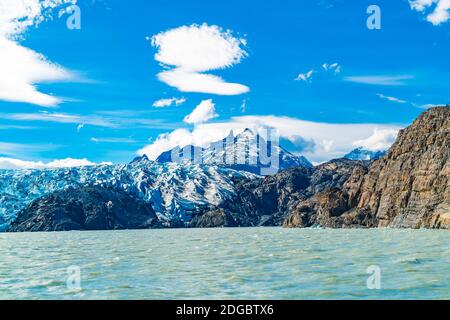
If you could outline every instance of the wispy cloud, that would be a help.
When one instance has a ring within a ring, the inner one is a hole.
[[[245,113],[247,108],[247,101],[248,100],[244,99],[243,100],[240,107],[240,111],[243,113]]]
[[[59,113],[49,113],[0,113],[0,118],[9,120],[24,121],[34,121],[53,122],[57,123],[78,124],[82,123],[85,125],[92,125],[102,127],[115,127],[118,125],[106,119],[98,116],[85,116],[73,114]]]
[[[100,127],[120,129],[133,127],[134,128],[143,128],[170,129],[176,127],[180,123],[168,123],[164,120],[154,118],[150,119],[143,117],[136,117],[137,111],[136,113],[130,112],[125,113],[120,111],[116,112],[112,111],[110,113],[106,112],[103,114],[97,114],[85,115],[62,113],[45,112],[37,113],[0,113],[0,119],[27,122],[49,122],[67,124],[76,124],[78,131],[85,126],[88,125]]]
[[[211,71],[229,68],[241,62],[248,54],[243,48],[246,44],[246,40],[235,38],[230,30],[224,31],[221,27],[214,25],[210,26],[206,24],[198,25],[194,24],[189,26],[184,26],[162,32],[152,37],[152,45],[158,49],[154,59],[171,70],[161,72],[157,76],[159,80],[183,92],[190,92],[207,93],[221,95],[238,95],[250,91],[247,86],[236,83],[230,83],[217,76],[204,73]]]
[[[108,143],[127,144],[135,144],[139,142],[135,140],[128,138],[107,138],[103,137],[103,138],[92,137],[90,140],[93,142],[98,143]]]
[[[100,165],[86,159],[75,159],[71,158],[61,159],[55,160],[48,163],[45,163],[41,161],[32,161],[24,160],[13,158],[0,157],[0,169],[43,169],[66,168],[77,167]],[[112,163],[108,162],[104,162],[99,164],[102,165],[111,165]]]
[[[81,123],[82,124],[78,124],[76,130],[77,128],[77,132],[80,132],[82,128],[84,128],[85,125]]]
[[[162,99],[158,100],[153,103],[153,107],[160,108],[169,107],[173,105],[178,106],[179,106],[186,102],[186,99],[184,98],[178,98],[172,97],[174,98],[170,98]]]
[[[0,130],[33,130],[38,128],[34,126],[30,126],[12,125],[0,125]]]
[[[297,81],[310,82],[314,73],[314,71],[313,69],[303,73],[301,73],[293,80]]]
[[[398,103],[403,104],[407,103],[407,101],[403,100],[400,99],[395,97],[389,96],[387,96],[383,94],[378,93],[377,96],[382,99],[387,100],[389,101]]]
[[[323,69],[327,72],[333,72],[334,74],[338,74],[342,71],[342,67],[337,63],[334,63],[330,64],[324,63],[322,66]]]
[[[19,157],[17,156],[33,157],[37,154],[44,152],[50,151],[56,149],[60,147],[60,145],[50,144],[26,144],[6,142],[0,142],[0,156],[4,156]]]
[[[371,85],[392,86],[399,86],[406,85],[408,80],[415,78],[411,75],[364,75],[360,76],[349,76],[344,78],[345,81],[351,82]]]
[[[450,103],[445,103],[441,104],[425,104],[421,105],[417,104],[414,104],[414,106],[422,109],[427,109],[436,107],[449,106],[450,106]]]
[[[325,75],[329,73],[336,75],[342,72],[342,67],[337,63],[325,63],[320,66],[316,71],[316,69],[312,69],[304,73],[300,73],[294,80],[298,81],[302,81],[307,83],[311,83],[314,74],[321,75]]]

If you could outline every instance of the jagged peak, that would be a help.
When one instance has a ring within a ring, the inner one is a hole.
[[[129,163],[132,164],[144,162],[146,162],[150,161],[146,154],[142,154],[144,155],[136,157]]]
[[[259,136],[257,135],[259,134],[254,134],[256,133],[252,130],[248,128],[245,128],[241,133],[237,134],[235,138],[237,139],[242,138],[253,137],[251,138]]]
[[[344,158],[352,160],[365,160],[367,161],[376,160],[384,156],[386,152],[385,150],[370,150],[366,149],[363,147],[357,147],[342,157]]]

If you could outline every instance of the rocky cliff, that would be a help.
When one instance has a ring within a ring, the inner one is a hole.
[[[312,169],[302,167],[292,168],[282,171],[277,174],[260,179],[242,179],[235,182],[236,196],[222,203],[216,207],[211,207],[193,218],[189,226],[196,227],[239,226],[280,226],[288,215],[296,210],[299,204],[326,190],[341,188],[355,171],[362,172],[367,172],[367,162],[344,159],[336,159]],[[318,223],[312,219],[302,226],[309,227]],[[224,225],[218,225],[218,221],[223,221]]]
[[[384,157],[372,163],[366,172],[357,169],[340,188],[319,193],[308,199],[299,203],[295,209],[290,213],[283,224],[288,227],[303,227],[315,222],[321,225],[336,227],[342,226],[346,227],[357,226],[372,227],[425,228],[450,228],[450,164],[449,160],[450,146],[450,107],[437,107],[424,112],[412,125],[401,131],[396,142]]]
[[[81,230],[139,229],[159,227],[160,225],[155,213],[150,205],[142,200],[138,200],[122,191],[107,188],[96,187],[72,188],[54,193],[36,200],[18,214],[18,218],[12,223],[9,232],[34,231],[58,231]]]

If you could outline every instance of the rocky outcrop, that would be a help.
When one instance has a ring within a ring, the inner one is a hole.
[[[409,127],[401,131],[396,142],[384,157],[372,163],[366,173],[357,169],[338,190],[330,190],[325,193],[320,193],[305,201],[301,202],[289,215],[283,224],[288,227],[303,227],[314,223],[330,227],[343,226],[385,227],[408,228],[450,228],[450,164],[449,160],[450,146],[450,107],[439,107],[431,109],[424,113]]]
[[[238,226],[280,226],[289,214],[295,211],[299,204],[328,189],[341,188],[355,171],[367,173],[367,162],[353,161],[346,159],[336,159],[312,169],[301,167],[287,169],[276,174],[262,179],[240,180],[234,182],[237,196],[223,203],[218,207],[211,207],[193,218],[195,222],[204,221],[203,217],[216,216],[218,211],[228,217]],[[308,219],[308,223],[303,226],[310,226],[316,224],[315,219]],[[207,224],[201,226],[212,226]]]
[[[401,132],[397,140],[384,158],[373,163],[361,187],[361,194],[356,210],[368,210],[377,216],[380,227],[399,227],[418,228],[422,227],[437,228],[444,227],[449,225],[448,215],[450,211],[450,107],[432,108],[423,114],[409,127]]]
[[[151,206],[145,202],[134,198],[124,192],[108,188],[94,187],[77,188],[72,188],[54,193],[36,200],[18,214],[17,219],[13,222],[8,231],[12,232],[41,231],[97,230],[126,229],[142,229],[161,226]]]
[[[189,227],[194,228],[207,228],[228,227],[237,227],[238,225],[232,216],[227,212],[223,209],[213,209],[202,215],[199,215],[194,217],[189,224]]]

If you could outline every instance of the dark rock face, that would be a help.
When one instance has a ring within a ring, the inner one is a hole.
[[[12,224],[8,231],[12,232],[41,231],[97,230],[126,229],[141,229],[153,227],[159,227],[159,222],[150,204],[144,202],[136,199],[123,192],[108,188],[94,187],[85,187],[87,188],[71,189],[59,191],[34,201],[26,208],[20,212],[17,218]]]
[[[259,179],[237,181],[235,185],[238,196],[222,204],[217,208],[209,208],[194,218],[195,222],[202,221],[221,212],[221,216],[231,217],[237,226],[266,226],[305,227],[318,226],[335,228],[374,227],[418,228],[450,228],[450,164],[449,160],[450,146],[450,107],[432,108],[421,115],[410,127],[401,131],[396,142],[384,157],[373,162],[342,159],[334,160],[314,168],[291,168],[274,175]],[[216,219],[215,226],[226,226]],[[207,227],[213,225],[206,222]]]
[[[297,208],[299,204],[317,194],[331,188],[340,188],[349,178],[355,170],[362,172],[367,172],[367,162],[353,161],[345,159],[337,159],[312,169],[300,167],[287,169],[275,175],[266,177],[262,179],[242,180],[235,183],[238,196],[233,199],[222,204],[217,208],[209,208],[194,218],[196,223],[211,215],[216,215],[219,211],[232,218],[237,226],[280,226],[289,214]],[[306,226],[316,225],[315,219],[310,219]],[[199,226],[211,226],[201,224]]]
[[[227,227],[236,227],[238,226],[236,222],[232,216],[223,209],[213,209],[204,214],[194,217],[189,224],[189,227],[196,228],[206,228]]]
[[[283,225],[289,227],[303,227],[314,221],[321,225],[333,227],[340,226],[386,227],[405,228],[450,228],[450,107],[439,107],[431,109],[424,113],[409,127],[401,131],[397,140],[385,156],[371,164],[367,172],[356,170],[340,188],[326,194],[319,193],[301,204],[290,213]]]
[[[372,212],[378,218],[380,227],[435,228],[450,228],[450,107],[441,107],[431,109],[421,115],[412,125],[401,132],[397,140],[385,157],[373,163],[360,188],[361,195],[356,210]]]

